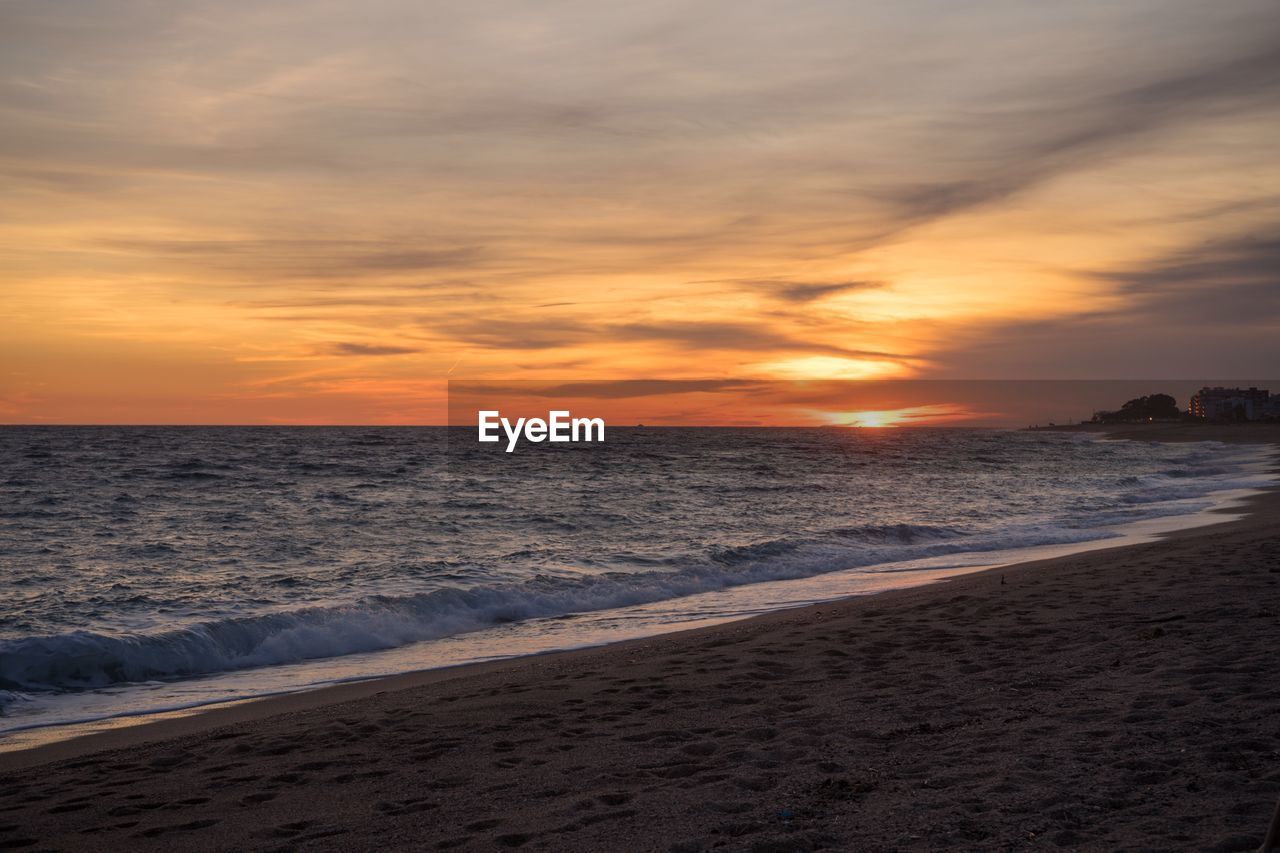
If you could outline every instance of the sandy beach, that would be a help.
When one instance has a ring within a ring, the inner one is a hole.
[[[779,613],[711,628],[599,648],[390,679],[258,702],[0,756],[0,849],[339,849],[747,851],[860,850],[1255,850],[1280,791],[1280,491],[1250,498],[1247,516],[1150,543],[1001,568],[934,585]],[[1276,442],[1277,428],[1154,426],[1114,430],[1121,438]]]

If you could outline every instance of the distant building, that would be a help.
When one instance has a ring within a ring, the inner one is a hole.
[[[1280,396],[1272,397],[1267,389],[1251,388],[1225,388],[1220,386],[1203,388],[1192,397],[1189,406],[1190,414],[1197,418],[1209,420],[1255,421],[1280,416]]]

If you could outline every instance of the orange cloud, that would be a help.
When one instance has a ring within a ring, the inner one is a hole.
[[[835,4],[799,14],[787,3],[633,6],[605,16],[581,1],[434,9],[404,0],[324,6],[285,0],[244,19],[235,9],[136,8],[85,0],[71,28],[53,4],[22,0],[5,6],[3,37],[23,48],[0,52],[0,244],[0,410],[7,421],[438,422],[446,418],[446,378],[541,379],[799,380],[1237,374],[1280,361],[1274,277],[1280,169],[1274,12],[1268,4],[1131,4],[1009,15],[1004,7]],[[1137,51],[1157,13],[1171,37],[1160,52]],[[716,401],[718,423],[766,417]],[[672,397],[672,419],[701,410]],[[912,408],[883,402],[849,412]]]

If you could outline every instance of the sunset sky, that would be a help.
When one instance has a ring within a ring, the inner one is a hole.
[[[1163,378],[1267,375],[1280,365],[1280,13],[1275,0],[1079,2],[511,2],[166,2],[11,0],[0,6],[0,422],[442,423],[447,379]]]

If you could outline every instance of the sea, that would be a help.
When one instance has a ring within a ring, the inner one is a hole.
[[[1271,482],[1269,450],[1254,446],[1109,441],[1070,432],[945,429],[610,428],[603,444],[522,445],[512,454],[475,442],[474,431],[452,428],[198,427],[13,427],[0,427],[0,751],[221,704],[398,673],[581,647],[729,621],[773,610],[945,580],[977,568],[1150,538],[1165,530],[1197,524]]]

